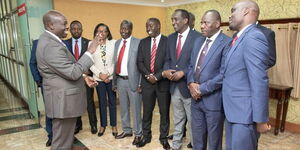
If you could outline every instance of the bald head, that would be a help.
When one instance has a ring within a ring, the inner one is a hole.
[[[54,34],[60,38],[64,38],[66,37],[68,28],[66,27],[67,23],[66,17],[61,13],[57,11],[53,10],[49,10],[43,17],[43,20],[44,28],[48,31]]]
[[[249,0],[245,0],[237,3],[232,7],[231,11],[231,15],[229,19],[229,27],[233,30],[239,31],[240,30],[244,27],[250,24],[255,24],[258,19],[259,15],[259,8],[256,2]]]

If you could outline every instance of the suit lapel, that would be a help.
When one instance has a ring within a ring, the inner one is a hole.
[[[81,50],[80,57],[84,54],[87,49],[86,45],[87,43],[88,45],[87,40],[85,40],[82,36],[81,43]]]
[[[225,71],[227,67],[227,66],[229,62],[230,58],[235,51],[239,45],[243,40],[243,39],[248,32],[249,30],[253,28],[253,25],[252,25],[248,27],[236,41],[234,45],[231,48],[228,53],[225,60]]]
[[[210,59],[219,48],[223,39],[222,32],[221,32],[215,40],[209,50],[206,56],[205,57],[204,62],[200,68],[200,72],[202,72],[202,71],[209,61]]]

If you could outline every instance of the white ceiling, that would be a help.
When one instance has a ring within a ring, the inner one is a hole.
[[[126,4],[138,5],[149,6],[153,6],[166,7],[180,5],[192,3],[198,2],[209,1],[207,0],[82,0],[82,1],[99,2],[111,3]]]

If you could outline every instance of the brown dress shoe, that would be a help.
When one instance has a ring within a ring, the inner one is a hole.
[[[122,139],[123,138],[132,136],[132,133],[128,133],[122,132],[121,134],[116,136],[115,138],[118,139]]]
[[[132,145],[136,145],[141,141],[141,137],[139,137],[135,136],[134,141],[133,139]]]

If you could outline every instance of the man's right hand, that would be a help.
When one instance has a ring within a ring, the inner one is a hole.
[[[201,98],[201,92],[199,90],[199,86],[201,86],[197,83],[190,83],[188,86],[188,88],[192,97],[194,100],[199,100],[197,99]]]
[[[94,78],[90,76],[86,76],[85,78],[84,76],[84,79],[87,85],[92,88],[92,87],[96,87],[98,84],[98,83]]]
[[[92,54],[95,52],[100,43],[100,34],[97,34],[95,38],[94,38],[89,46],[87,51],[91,53]]]

